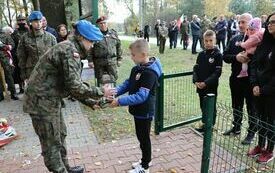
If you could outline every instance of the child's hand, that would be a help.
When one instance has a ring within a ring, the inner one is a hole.
[[[111,102],[110,107],[115,108],[113,107],[118,107],[119,106],[118,99],[115,99]]]
[[[204,89],[206,86],[205,82],[200,82],[200,86],[201,88],[199,89]]]
[[[195,85],[198,89],[199,87],[199,82],[195,82]]]
[[[240,46],[241,44],[241,42],[237,41],[235,44],[235,46]]]
[[[117,92],[116,88],[111,88],[111,86],[107,84],[106,83],[103,87],[104,91],[104,96],[106,97],[113,96],[117,94]]]

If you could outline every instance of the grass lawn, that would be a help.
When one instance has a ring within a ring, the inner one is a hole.
[[[187,76],[184,80],[175,78],[176,79],[168,79],[165,85],[165,109],[164,107],[166,125],[186,119],[190,118],[190,114],[196,115],[200,114],[200,111],[198,103],[198,97],[195,92],[195,88],[191,81],[191,76]],[[107,142],[112,140],[116,140],[134,135],[133,117],[128,112],[126,107],[121,107],[113,109],[108,108],[103,110],[99,110],[93,111],[83,105],[84,110],[88,113],[91,125],[98,138],[99,142]],[[166,47],[165,54],[159,54],[157,45],[150,45],[150,56],[154,56],[159,57],[163,66],[164,74],[168,74],[180,72],[186,72],[191,71],[196,60],[196,56],[192,55],[190,50],[185,51],[181,49],[170,49]],[[118,84],[119,84],[129,77],[130,71],[134,64],[131,59],[128,47],[130,43],[129,41],[122,41],[123,53],[123,62],[121,67],[119,67],[119,75]],[[222,77],[220,78],[219,95],[218,99],[223,101],[230,102],[230,98],[228,80],[230,73],[230,68],[228,64],[224,64]],[[94,79],[90,82],[93,83]]]

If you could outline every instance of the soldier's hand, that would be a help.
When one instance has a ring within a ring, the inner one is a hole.
[[[24,82],[25,86],[29,85],[28,84],[28,79],[25,79]]]
[[[106,83],[103,87],[104,91],[104,96],[108,98],[110,96],[112,96],[117,94],[117,92],[116,88],[111,88],[111,85],[107,84]]]
[[[120,67],[122,63],[121,60],[118,60],[117,62],[117,66]]]
[[[90,68],[94,68],[94,63],[93,62],[89,62],[88,65]]]
[[[110,107],[112,107],[113,108],[119,106],[118,99],[115,99],[111,102]]]
[[[260,96],[260,87],[259,86],[255,86],[253,89],[253,95],[256,96]]]

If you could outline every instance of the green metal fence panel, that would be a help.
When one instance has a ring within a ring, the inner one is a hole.
[[[248,128],[248,115],[244,113],[243,117],[243,121],[240,135],[230,136],[223,136],[223,132],[231,128],[232,128],[233,115],[233,111],[231,105],[223,103],[217,102],[217,117],[216,124],[213,130],[211,152],[211,159],[209,167],[209,172],[214,173],[253,173],[260,172],[275,173],[275,161],[273,160],[268,163],[263,164],[257,163],[257,158],[259,157],[251,158],[247,156],[247,152],[258,144],[258,136],[259,138],[258,130],[265,129],[271,134],[275,135],[274,125],[273,128],[266,128],[269,124],[262,122],[255,118],[251,120],[258,124],[258,128],[255,130],[256,136],[253,143],[249,145],[244,145],[240,142],[245,138]],[[210,150],[208,145],[207,148],[203,148],[203,150]],[[274,135],[272,140],[275,144],[275,137]]]
[[[184,73],[179,73],[163,75],[162,76],[159,81],[160,85],[158,89],[157,102],[157,111],[155,125],[155,133],[158,134],[159,132],[168,130],[173,128],[192,123],[201,119],[201,111],[199,105],[199,99],[196,92],[196,89],[192,81],[192,76],[193,72],[182,72]]]
[[[210,160],[211,145],[212,139],[213,120],[214,112],[215,97],[217,97],[213,94],[208,94],[204,99],[204,103],[206,110],[206,124],[204,125],[205,131],[203,141],[203,149],[201,167],[201,173],[208,173]]]

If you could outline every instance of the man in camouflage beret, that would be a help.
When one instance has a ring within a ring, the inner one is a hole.
[[[28,19],[31,24],[30,28],[30,32],[27,33],[23,35],[19,42],[19,44],[17,50],[17,54],[19,62],[18,64],[21,70],[21,78],[25,81],[27,82],[28,78],[30,77],[31,73],[41,56],[50,48],[56,44],[57,44],[56,39],[53,35],[49,33],[44,31],[42,27],[42,22],[41,20],[43,16],[41,12],[39,11],[34,11],[29,15]]]
[[[99,29],[86,20],[80,20],[75,25],[75,31],[71,39],[60,43],[48,50],[38,61],[29,79],[27,88],[24,95],[23,108],[24,112],[29,113],[31,117],[33,126],[36,133],[39,137],[42,151],[42,155],[44,158],[44,162],[49,171],[56,173],[83,173],[83,168],[79,166],[74,167],[70,167],[68,162],[66,145],[65,140],[67,133],[66,127],[61,109],[62,107],[62,99],[70,95],[92,108],[96,102],[92,100],[101,97],[105,94],[107,95],[111,92],[105,88],[90,87],[82,82],[80,75],[81,67],[81,55],[83,55],[83,51],[88,51],[93,46],[93,42],[102,40],[102,34]]]

